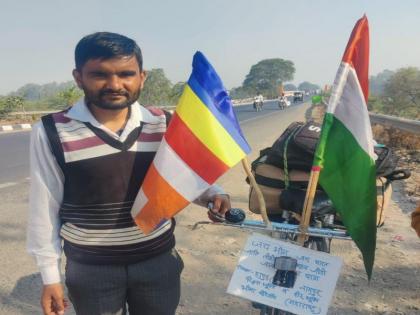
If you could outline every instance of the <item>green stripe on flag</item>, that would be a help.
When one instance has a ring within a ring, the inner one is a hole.
[[[350,235],[362,253],[366,271],[370,280],[372,273],[376,243],[376,174],[375,163],[366,151],[362,149],[350,131],[345,127],[341,121],[328,112],[325,116],[320,141],[315,156],[314,164],[322,167],[319,180],[321,185],[327,193],[341,217]]]

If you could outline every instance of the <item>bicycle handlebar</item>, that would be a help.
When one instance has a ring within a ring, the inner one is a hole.
[[[215,222],[205,221],[196,222],[192,228],[194,230],[201,224],[206,224],[226,226],[244,229],[267,232],[268,233],[276,232],[285,233],[291,233],[296,235],[303,234],[310,236],[326,238],[349,240],[351,239],[345,230],[339,229],[309,227],[305,233],[299,230],[299,225],[287,223],[271,222],[272,226],[271,228],[267,227],[262,221],[252,220],[245,220],[245,213],[242,209],[236,208],[229,209],[225,216],[225,217],[215,214],[212,210],[212,204],[208,204],[209,209],[208,214]],[[238,216],[242,218],[242,220],[234,221],[229,221],[228,219],[233,217],[237,220]]]

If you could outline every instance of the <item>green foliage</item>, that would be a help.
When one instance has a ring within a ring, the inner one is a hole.
[[[254,96],[255,96],[255,91],[250,91],[242,87],[239,87],[231,89],[229,95],[231,99],[241,99],[248,98]]]
[[[54,82],[40,85],[41,84],[36,84],[30,83],[25,85],[9,95],[17,96],[21,96],[26,101],[37,101],[53,97],[59,93],[59,92],[64,91],[76,85],[73,81],[68,81],[63,83],[58,83]]]
[[[387,114],[409,118],[414,119],[420,119],[420,70],[414,67],[409,67],[400,69],[393,74],[388,80],[384,87],[383,93],[381,99],[382,107],[382,111]]]
[[[306,81],[303,82],[298,85],[298,90],[303,91],[312,91],[319,90],[320,88],[320,86]]]
[[[172,85],[169,79],[167,79],[162,68],[149,70],[147,76],[144,86],[139,99],[142,105],[164,106],[171,103],[172,89]]]
[[[384,88],[389,79],[393,76],[395,72],[389,70],[385,70],[375,75],[377,76],[371,76],[369,79],[369,94],[373,96],[378,96],[382,94],[383,94]]]
[[[187,82],[177,82],[172,88],[169,97],[170,101],[170,105],[177,105],[178,102],[184,90],[186,83]]]
[[[9,96],[5,97],[1,97],[0,100],[0,118],[5,118],[10,112],[15,111],[22,111],[24,108],[24,101],[22,97],[18,96]]]
[[[285,91],[294,91],[299,89],[296,86],[296,85],[289,83],[288,84],[284,84],[283,88],[284,88]]]
[[[48,108],[60,109],[64,109],[71,106],[83,96],[83,92],[75,86],[72,86],[68,88],[64,90],[63,90],[52,97],[49,97],[46,101]]]
[[[279,58],[274,58],[272,59],[265,59],[252,66],[243,83],[242,87],[250,94],[254,95],[259,92],[268,97],[274,97],[278,96],[278,88],[283,82],[293,80],[295,70],[293,62],[288,60],[284,60]]]

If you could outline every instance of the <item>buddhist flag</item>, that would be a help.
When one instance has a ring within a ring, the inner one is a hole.
[[[232,103],[220,78],[212,66],[200,51],[193,56],[192,73],[187,83],[171,120],[170,124],[137,196],[131,212],[136,223],[144,233],[148,233],[183,209],[205,191],[224,173],[236,164],[250,152],[250,148],[243,135],[232,107]]]
[[[314,164],[322,168],[319,181],[329,196],[340,215],[350,235],[362,253],[366,271],[370,280],[373,267],[376,242],[376,198],[375,165],[372,132],[367,108],[368,90],[369,40],[368,19],[364,16],[356,24],[351,35],[335,79],[326,114],[324,120],[319,144],[316,151]]]

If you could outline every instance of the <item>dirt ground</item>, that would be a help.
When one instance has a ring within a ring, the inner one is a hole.
[[[414,193],[407,197],[407,186],[411,191],[418,192],[419,177],[420,173],[418,160],[403,161],[403,166],[411,168],[413,175],[411,182],[394,182],[392,201],[386,212],[385,225],[377,230],[377,244],[375,264],[372,280],[368,283],[360,253],[351,241],[333,241],[331,254],[343,258],[343,266],[328,314],[341,315],[360,314],[389,315],[393,314],[416,315],[420,314],[420,240],[410,226],[410,213],[415,207],[415,203],[420,197]],[[259,314],[251,307],[250,302],[225,293],[231,276],[249,233],[245,231],[230,228],[205,225],[194,231],[190,230],[194,223],[205,219],[204,210],[196,206],[191,206],[178,216],[177,237],[177,247],[184,260],[185,268],[182,277],[182,298],[177,315],[190,314],[198,315],[217,314]],[[234,206],[247,209],[248,195],[248,187],[244,180],[244,172],[239,165],[227,173],[218,183],[229,189]],[[243,127],[243,131],[254,150],[271,145],[275,138],[266,136],[263,141],[255,132],[252,122]],[[265,120],[265,131],[276,130],[278,117],[270,117]],[[254,152],[250,160],[258,153]],[[248,211],[248,216],[253,216]]]

